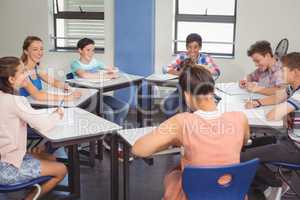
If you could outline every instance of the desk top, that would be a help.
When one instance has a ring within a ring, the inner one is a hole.
[[[74,101],[64,101],[63,107],[77,107],[79,106],[97,93],[98,91],[95,89],[78,88],[74,88],[72,89],[77,90],[81,92],[82,96]],[[34,99],[30,96],[27,97],[27,98],[30,104],[34,106],[47,107],[54,107],[59,106],[60,102],[61,101],[53,101],[50,99],[47,101],[39,101]],[[57,94],[64,95],[63,91],[61,89],[53,88],[48,88],[46,91],[53,94]]]
[[[145,128],[141,128],[129,129],[118,131],[119,135],[132,147],[137,140],[142,137],[149,133],[154,129],[157,127],[143,127]],[[177,147],[175,148],[170,148],[166,150],[161,151],[153,155],[164,155],[168,154],[181,153],[183,152],[183,148]],[[247,146],[248,144],[249,146],[252,142],[251,138],[250,140],[249,138]]]
[[[129,147],[133,146],[136,141],[140,138],[149,133],[154,129],[157,127],[143,127],[145,128],[141,128],[127,129],[118,131],[119,135],[131,146]],[[170,148],[166,150],[161,151],[153,155],[163,155],[170,154],[179,153],[183,150],[182,149],[178,147],[176,148]]]
[[[109,80],[105,80],[100,82],[96,82],[83,79],[72,79],[66,80],[66,82],[77,85],[83,87],[98,89],[102,89],[108,87],[129,83],[142,80],[144,78],[141,76],[135,75],[122,73],[118,78]]]
[[[260,126],[276,128],[283,128],[283,120],[273,121],[268,121],[266,118],[266,114],[275,106],[264,106],[257,108],[251,109],[247,109],[243,106],[245,106],[245,101],[249,99],[249,95],[253,95],[252,94],[234,95],[229,95],[222,92],[220,92],[216,91],[216,94],[222,98],[218,105],[218,109],[224,112],[236,111],[240,111],[246,114],[250,126]]]
[[[95,115],[82,109],[76,107],[74,108],[66,108],[64,111],[64,117],[52,130],[42,133],[38,133],[52,142],[61,142],[78,139],[83,139],[95,136],[103,135],[115,132],[122,128],[118,125]],[[53,112],[54,109],[42,109],[46,112]]]

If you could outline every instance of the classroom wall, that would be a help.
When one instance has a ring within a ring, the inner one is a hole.
[[[222,74],[219,80],[225,82],[234,81],[242,77],[246,74],[250,72],[255,68],[251,61],[246,54],[247,48],[253,43],[258,40],[265,39],[270,41],[274,48],[281,38],[287,37],[290,42],[290,51],[300,51],[300,28],[299,24],[300,14],[299,10],[300,6],[300,0],[237,0],[238,4],[237,10],[236,43],[236,48],[235,57],[232,59],[215,59],[220,66],[222,71]],[[160,72],[163,65],[170,63],[173,58],[172,53],[173,21],[174,0],[156,0],[156,50],[155,71]]]
[[[237,20],[236,53],[235,58],[231,59],[216,59],[217,63],[222,67],[222,75],[220,80],[225,82],[232,81],[242,77],[247,73],[253,70],[254,66],[246,55],[246,50],[254,41],[262,39],[268,39],[274,46],[281,38],[286,37],[290,40],[290,51],[300,51],[300,29],[299,25],[300,13],[298,9],[300,6],[300,0],[238,0]],[[0,10],[1,16],[6,16],[0,18],[1,31],[0,44],[0,56],[11,55],[20,56],[22,43],[27,35],[32,34],[40,36],[45,42],[45,55],[43,63],[56,69],[68,68],[71,59],[76,58],[77,53],[65,53],[49,52],[49,17],[48,0],[28,0],[24,1],[16,0],[0,0]],[[172,60],[173,14],[173,0],[156,0],[156,16],[155,71],[160,72],[163,65],[167,64]],[[106,50],[104,54],[96,54],[96,57],[103,60],[106,64],[112,64],[114,55],[114,16],[113,12],[114,8],[114,0],[105,0],[106,24]]]

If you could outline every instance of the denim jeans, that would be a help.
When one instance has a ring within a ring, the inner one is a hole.
[[[119,125],[122,125],[128,114],[129,108],[129,104],[123,101],[117,99],[112,96],[103,96],[103,112],[104,118]]]
[[[172,93],[164,99],[163,104],[163,111],[167,119],[168,118],[169,118],[176,114],[178,112],[183,112],[188,111],[188,109],[185,101],[183,95],[181,95],[178,89]]]

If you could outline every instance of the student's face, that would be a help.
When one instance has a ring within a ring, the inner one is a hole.
[[[44,48],[43,47],[43,43],[40,41],[33,41],[30,45],[26,51],[25,49],[25,54],[27,54],[28,58],[28,60],[30,60],[34,62],[35,63],[39,63],[41,59],[43,56],[43,52]]]
[[[82,58],[87,61],[91,61],[95,53],[95,45],[91,44],[90,44],[86,46],[82,49],[79,49],[79,51],[81,58]]]
[[[295,70],[292,70],[285,66],[284,65],[282,69],[283,71],[283,77],[284,83],[289,84],[293,84],[294,81],[298,78],[299,70],[293,69]]]
[[[254,62],[257,68],[261,71],[265,71],[270,65],[270,60],[271,56],[268,54],[267,54],[264,56],[258,53],[254,53],[251,57],[253,62]]]
[[[201,50],[201,45],[200,47],[198,43],[194,41],[195,42],[192,42],[188,44],[187,45],[187,52],[188,56],[192,59],[197,59],[199,55],[199,51]]]
[[[18,88],[26,86],[28,74],[28,72],[26,71],[23,63],[22,63],[17,67],[17,71],[13,77],[9,77],[9,81],[13,87],[13,88],[17,90]]]

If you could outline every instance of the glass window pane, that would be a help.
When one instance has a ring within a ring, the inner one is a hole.
[[[178,26],[177,39],[180,40],[185,40],[187,36],[191,33],[196,33],[200,34],[203,40],[203,41],[218,42],[233,42],[234,30],[234,24],[224,23],[213,23],[193,22],[178,22]]]
[[[62,11],[80,11],[80,7],[79,9],[80,6],[82,10],[86,12],[104,12],[104,0],[58,0],[59,10]]]
[[[200,34],[203,40],[203,44],[202,51],[209,53],[219,53],[232,54],[233,50],[233,44],[222,44],[222,42],[229,43],[233,43],[234,31],[234,24],[222,23],[214,23],[192,22],[178,22],[177,40],[185,41],[187,36],[191,33],[196,33]],[[178,51],[185,51],[186,49],[184,41],[183,43],[178,43]],[[212,42],[214,44],[208,43],[205,42]]]
[[[57,42],[57,46],[60,47],[76,47],[77,41],[82,38],[85,37],[91,38],[91,39],[95,40],[95,46],[98,48],[104,48],[104,21],[102,20],[85,20],[63,19],[57,19],[57,37],[63,37],[63,39],[58,39]]]
[[[178,0],[179,2],[178,7],[179,5],[179,14],[193,14],[204,15],[207,9],[207,14],[210,15],[225,15],[234,16],[235,14],[235,0]]]

